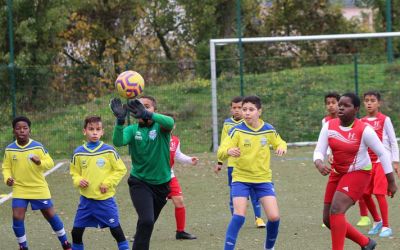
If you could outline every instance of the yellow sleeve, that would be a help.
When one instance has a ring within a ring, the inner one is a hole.
[[[81,175],[81,167],[78,161],[77,162],[75,156],[73,156],[73,158],[70,164],[70,175],[72,176],[73,184],[75,187],[79,187],[80,182],[83,178]]]
[[[270,144],[273,148],[274,150],[281,149],[287,150],[287,145],[286,143],[280,136],[276,131],[275,133],[271,134],[269,140]]]
[[[44,170],[48,170],[54,167],[54,162],[49,153],[45,152],[46,153],[43,153],[40,157],[41,164],[39,166]]]
[[[109,187],[116,187],[121,180],[124,176],[126,174],[127,170],[125,165],[120,157],[118,157],[116,153],[109,155],[111,165],[113,172],[105,179],[101,182]]]
[[[10,156],[6,156],[8,155],[6,151],[4,154],[4,156],[2,166],[2,172],[5,185],[7,182],[8,178],[12,177],[11,160]]]
[[[229,148],[237,147],[237,133],[235,133],[232,137],[230,136],[226,136],[226,137],[220,146],[217,153],[218,159],[222,159],[222,161],[228,158],[229,156],[227,152]]]
[[[227,136],[229,132],[228,130],[228,126],[225,125],[225,122],[221,133],[221,141],[219,149],[222,147],[223,143]],[[226,158],[221,158],[220,159],[219,154],[217,154],[217,161],[221,163],[223,163],[224,160],[226,160]]]

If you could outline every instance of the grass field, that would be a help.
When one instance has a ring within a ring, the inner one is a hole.
[[[228,188],[226,184],[226,168],[217,176],[212,171],[215,158],[215,154],[199,154],[200,163],[197,167],[176,165],[176,172],[183,189],[187,211],[187,231],[195,234],[199,239],[192,241],[178,241],[174,239],[175,233],[175,226],[173,205],[170,201],[162,212],[154,230],[151,243],[151,249],[158,250],[172,249],[176,250],[223,249],[225,231],[230,219],[230,213],[228,207]],[[276,249],[289,250],[295,249],[310,250],[317,250],[330,249],[330,231],[321,227],[322,202],[324,189],[327,178],[320,175],[311,162],[313,148],[304,147],[302,148],[289,148],[289,153],[283,158],[273,158],[272,164],[274,181],[276,186],[281,215],[281,227]],[[71,230],[79,195],[77,191],[72,187],[72,183],[67,167],[64,167],[47,177],[52,193],[56,208],[64,221],[67,232]],[[51,233],[51,228],[38,212],[32,212],[29,208],[26,219],[27,236],[31,249],[36,250],[60,249],[56,236]],[[265,234],[265,229],[256,229],[253,223],[253,213],[250,205],[247,215],[247,220],[240,233],[236,248],[241,250],[262,249]],[[133,235],[136,221],[136,214],[131,203],[125,178],[120,185],[116,196],[119,206],[122,226],[127,236]],[[11,215],[10,200],[0,206],[0,249],[16,249],[16,241],[11,228]],[[108,230],[88,229],[83,237],[87,250],[116,249],[116,245]],[[393,200],[389,200],[391,221],[394,232],[394,237],[390,239],[382,239],[375,237],[378,242],[378,249],[400,249],[400,222],[397,218],[400,203],[397,195]],[[354,224],[358,218],[358,207],[353,207],[348,214],[348,220]],[[346,240],[346,249],[361,249],[356,245]],[[0,193],[6,193],[10,191],[5,185],[0,184]],[[368,230],[363,228],[363,233]]]

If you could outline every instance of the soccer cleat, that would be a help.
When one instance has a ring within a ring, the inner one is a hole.
[[[380,222],[375,222],[374,221],[373,226],[368,233],[368,235],[373,235],[378,234],[382,227],[382,223],[383,225],[382,221],[378,221]]]
[[[20,246],[19,250],[28,250],[28,247],[24,247]]]
[[[358,221],[356,225],[360,227],[363,227],[371,225],[371,221],[369,217],[367,216],[361,216],[359,221]]]
[[[71,244],[67,241],[66,241],[62,244],[62,248],[65,250],[72,250],[72,248]]]
[[[382,227],[381,233],[378,235],[381,237],[388,237],[392,236],[393,232],[392,234],[392,229],[387,227]]]
[[[369,241],[367,245],[363,247],[361,247],[361,250],[371,250],[376,249],[374,248],[378,245],[377,244],[373,239],[369,238]]]
[[[196,236],[191,234],[184,231],[183,231],[178,232],[177,230],[176,235],[176,239],[179,240],[193,240],[198,238]]]
[[[266,226],[266,225],[262,218],[256,217],[255,222],[256,227],[259,228],[265,228]]]

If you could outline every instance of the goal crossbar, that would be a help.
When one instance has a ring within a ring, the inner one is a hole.
[[[230,44],[240,43],[261,43],[278,42],[301,41],[319,41],[323,40],[356,39],[381,38],[400,37],[400,32],[382,32],[380,33],[367,33],[345,34],[316,35],[300,36],[290,36],[268,37],[256,37],[242,38],[210,39],[210,56],[211,78],[211,85],[212,119],[212,147],[214,152],[216,152],[218,148],[218,123],[217,100],[217,87],[216,64],[216,46],[222,46]]]

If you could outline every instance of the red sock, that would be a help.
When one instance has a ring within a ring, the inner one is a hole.
[[[388,206],[387,200],[385,195],[375,195],[377,199],[381,214],[383,223],[383,227],[389,227],[389,223]]]
[[[347,228],[345,216],[344,214],[331,214],[330,217],[330,225],[332,244],[332,250],[342,250],[344,249],[344,245],[346,233],[346,226]]]
[[[364,194],[363,197],[364,200],[366,205],[367,205],[368,209],[372,216],[375,222],[377,222],[381,221],[381,218],[378,212],[373,199],[372,200],[372,196],[368,194]]]
[[[362,197],[359,201],[360,216],[368,216],[368,209],[363,198]]]
[[[177,230],[179,232],[184,231],[185,227],[185,223],[186,215],[185,207],[176,207],[175,210],[175,215]]]
[[[366,246],[369,242],[369,241],[368,237],[367,237],[361,233],[355,228],[350,224],[347,221],[346,224],[346,238],[347,238],[353,241],[358,244],[362,247]]]

